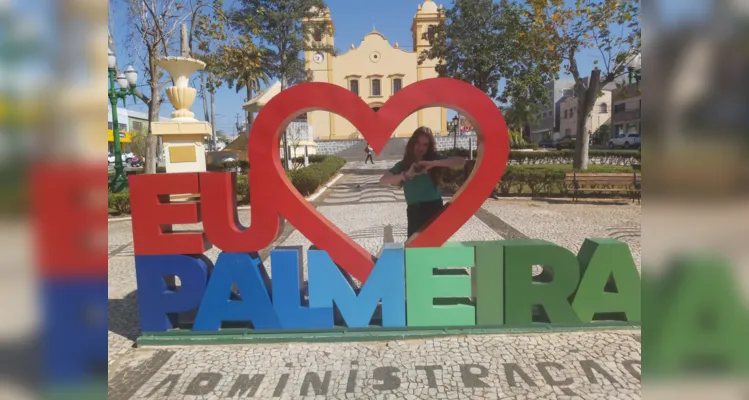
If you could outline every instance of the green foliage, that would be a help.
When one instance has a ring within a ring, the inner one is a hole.
[[[510,144],[511,148],[520,148],[518,147],[523,146],[527,145],[527,141],[525,139],[522,135],[522,133],[517,131],[513,130],[509,131],[510,140]]]
[[[250,200],[250,192],[249,179],[248,175],[242,174],[238,174],[236,178],[236,184],[235,188],[237,196],[237,200],[238,204],[248,204]]]
[[[611,124],[607,123],[602,125],[594,132],[594,134],[597,139],[599,143],[605,143],[610,139],[611,135]]]
[[[500,195],[522,195],[543,196],[566,195],[569,189],[564,180],[565,174],[573,171],[572,165],[568,164],[556,165],[543,164],[539,165],[507,165],[502,178],[497,184],[495,192]],[[446,189],[456,192],[465,182],[466,176],[463,168],[452,168],[443,175],[443,184]],[[633,173],[632,166],[608,165],[591,165],[587,172],[604,173]],[[594,193],[593,196],[604,196],[611,195],[602,188],[600,193]]]
[[[540,110],[540,106],[537,102],[533,102],[528,99],[516,98],[511,99],[511,104],[501,107],[501,111],[509,129],[522,130],[527,126],[537,122],[537,117]]]
[[[461,0],[445,12],[445,21],[439,24],[433,36],[428,38],[432,47],[418,56],[420,64],[429,59],[442,59],[436,68],[439,75],[463,80],[472,84],[502,103],[507,103],[509,99],[527,108],[534,104],[543,104],[549,101],[548,91],[544,85],[556,78],[561,60],[560,53],[547,50],[543,41],[545,31],[537,29],[535,21],[524,13],[524,5],[508,0],[495,1],[489,0]],[[501,93],[499,87],[503,79],[505,86]]]
[[[511,151],[508,158],[508,163],[517,164],[566,164],[574,155],[574,150],[542,151],[533,152],[523,151]],[[641,161],[641,153],[636,150],[590,150],[590,156],[600,158],[607,164],[629,165],[634,161]],[[465,149],[449,149],[438,153],[448,156],[459,156],[469,158],[469,151]],[[473,160],[478,155],[475,149],[473,152]]]
[[[132,152],[136,155],[141,159],[146,156],[147,149],[146,144],[147,146],[147,133],[143,132],[133,132],[133,133],[130,145]]]
[[[641,31],[639,23],[640,1],[596,0],[578,0],[574,2],[568,2],[557,0],[529,0],[525,5],[527,17],[535,20],[534,26],[538,33],[536,37],[545,39],[539,42],[541,47],[564,58],[565,73],[572,75],[575,81],[575,92],[580,105],[579,118],[588,117],[602,88],[626,73],[628,66],[640,55],[641,41]],[[578,139],[576,143],[577,149],[574,164],[584,170],[587,166],[587,157],[582,146],[588,142],[588,131],[578,126],[578,131],[573,135]],[[582,78],[586,71],[581,71],[577,63],[577,58],[580,53],[594,51],[602,57],[594,61],[595,66],[589,75],[589,79]]]
[[[130,214],[130,206],[129,191],[125,190],[118,193],[108,193],[108,208],[112,211],[118,214]]]
[[[231,21],[242,35],[254,35],[261,44],[265,69],[269,75],[280,80],[283,89],[296,83],[308,80],[305,63],[299,54],[304,51],[317,51],[330,54],[335,54],[335,47],[317,42],[313,38],[322,35],[333,35],[333,25],[323,18],[327,12],[327,8],[323,0],[238,0],[239,7],[231,16]]]
[[[345,159],[338,157],[328,157],[323,161],[300,169],[292,170],[288,172],[290,180],[294,186],[303,196],[307,196],[315,192],[321,186],[330,180],[340,169],[346,163]]]

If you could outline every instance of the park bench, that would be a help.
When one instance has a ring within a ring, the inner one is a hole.
[[[621,192],[628,193],[631,197],[632,201],[641,199],[641,174],[636,171],[632,173],[584,173],[574,172],[565,174],[565,183],[570,190],[571,188],[573,195],[573,201],[577,201],[580,192]]]

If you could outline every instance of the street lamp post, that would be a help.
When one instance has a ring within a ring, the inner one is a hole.
[[[459,132],[460,128],[459,123],[459,118],[456,114],[456,116],[454,116],[452,120],[452,124],[454,139],[454,149],[457,149],[457,139]]]
[[[108,62],[109,84],[108,97],[111,105],[115,166],[115,174],[113,179],[110,184],[110,188],[113,193],[119,192],[128,186],[127,178],[124,172],[124,166],[122,160],[122,153],[119,128],[117,114],[117,106],[118,100],[122,99],[124,107],[126,105],[125,100],[127,96],[132,95],[135,102],[135,87],[138,77],[137,73],[132,66],[128,66],[124,73],[120,75],[116,78],[119,89],[115,88],[115,75],[116,57],[109,48],[108,57]]]

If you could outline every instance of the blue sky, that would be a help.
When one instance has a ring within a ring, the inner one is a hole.
[[[338,49],[344,51],[352,44],[358,46],[364,36],[374,28],[386,36],[392,45],[397,41],[402,48],[410,49],[412,44],[410,28],[413,18],[418,6],[424,0],[389,0],[381,2],[357,0],[326,0],[335,25],[335,44]],[[232,135],[238,113],[240,119],[245,117],[241,107],[244,100],[244,95],[235,93],[233,89],[221,87],[216,95],[216,129]],[[137,59],[129,60],[125,45],[128,38],[127,28],[123,22],[128,17],[121,2],[117,1],[118,5],[111,10],[114,21],[114,32],[117,49],[118,65],[123,69],[130,63],[139,71],[141,90],[146,89],[144,75]],[[589,51],[578,56],[578,62],[582,71],[588,71],[592,69],[596,53]],[[199,120],[204,118],[202,100],[198,98],[191,109]],[[161,116],[169,116],[173,108],[165,102],[162,106]],[[142,111],[148,110],[143,104],[133,106],[129,103],[130,108]],[[439,4],[448,7],[452,5],[452,0],[443,1],[435,0]],[[225,0],[225,7],[231,7],[237,0]]]

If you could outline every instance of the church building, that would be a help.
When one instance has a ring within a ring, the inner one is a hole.
[[[377,110],[393,95],[406,86],[417,81],[437,77],[435,66],[438,60],[427,60],[422,64],[418,65],[418,55],[429,47],[429,40],[421,38],[423,34],[435,28],[444,17],[443,7],[436,4],[431,0],[426,0],[423,4],[419,5],[411,26],[413,44],[412,51],[402,49],[397,42],[392,46],[385,36],[374,30],[366,35],[357,48],[352,44],[350,49],[336,56],[309,51],[304,54],[307,67],[311,71],[314,82],[327,82],[342,86],[354,92],[373,109]],[[315,139],[328,140],[362,138],[356,128],[343,117],[324,111],[315,111],[307,113],[307,120]],[[393,133],[393,137],[410,137],[414,130],[421,126],[427,126],[437,135],[447,135],[447,108],[425,108],[407,117]],[[322,35],[312,39],[333,46],[335,37]],[[323,18],[333,24],[329,11],[325,11]]]

